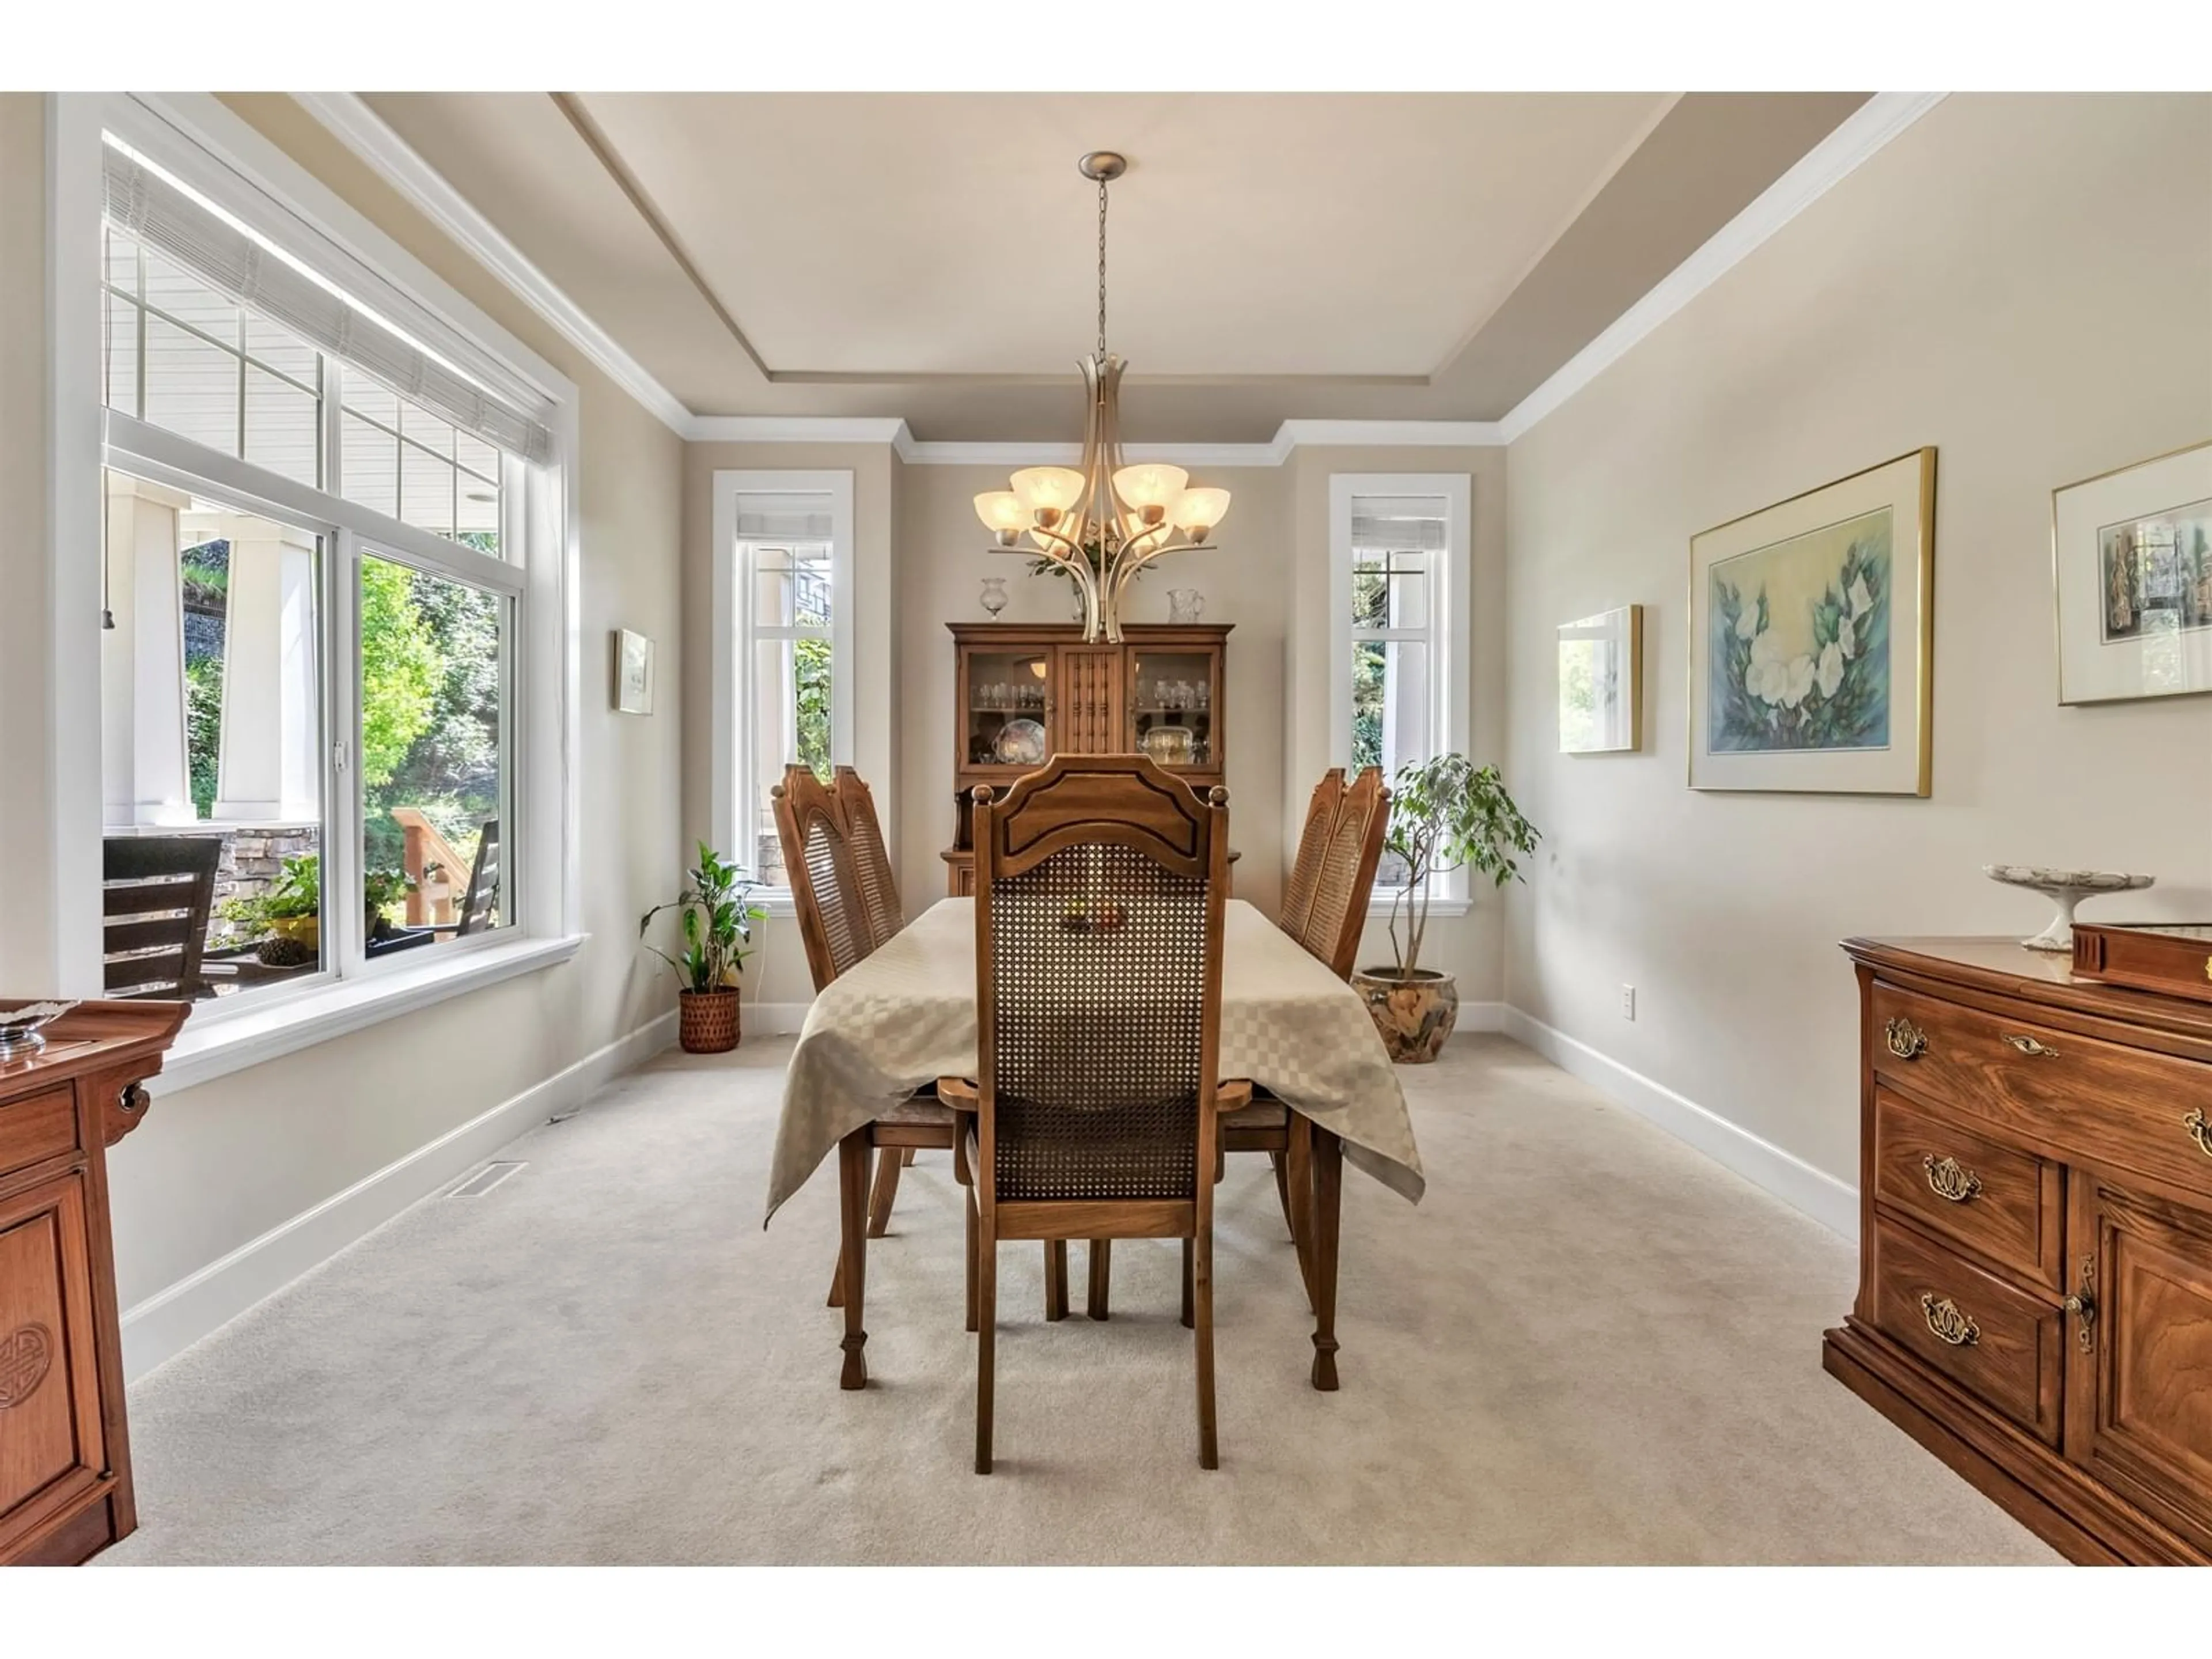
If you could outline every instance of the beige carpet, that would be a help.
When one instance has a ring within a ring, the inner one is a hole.
[[[2044,1547],[1819,1370],[1819,1334],[1850,1302],[1854,1259],[1842,1242],[1503,1038],[1462,1036],[1436,1067],[1404,1072],[1431,1186],[1418,1209],[1346,1170],[1340,1394],[1309,1389],[1310,1325],[1264,1158],[1237,1158],[1223,1189],[1219,1276],[1220,1470],[1197,1468],[1188,1338],[1177,1323],[1177,1253],[1170,1243],[1117,1246],[1114,1320],[1043,1323],[1037,1248],[1004,1249],[995,1474],[971,1474],[973,1352],[962,1330],[961,1212],[945,1155],[925,1153],[903,1185],[891,1235],[870,1251],[867,1391],[837,1390],[839,1316],[822,1305],[836,1244],[832,1171],[825,1168],[764,1234],[757,1226],[785,1045],[750,1044],[728,1061],[669,1057],[508,1150],[529,1165],[483,1199],[432,1199],[143,1381],[131,1395],[143,1528],[104,1559],[128,1563],[1069,1563],[2049,1562]]]

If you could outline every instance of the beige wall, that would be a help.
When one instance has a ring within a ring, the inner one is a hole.
[[[581,838],[586,945],[573,960],[157,1101],[146,1126],[112,1155],[119,1296],[126,1309],[635,1030],[672,1007],[672,987],[636,949],[636,916],[678,880],[679,685],[683,669],[678,575],[681,443],[283,97],[256,94],[228,100],[233,108],[477,305],[580,386]],[[663,692],[651,717],[617,715],[611,709],[609,631],[626,625],[659,640]],[[11,426],[6,459],[13,477],[16,443]]]
[[[1952,97],[1899,137],[1510,450],[1510,778],[1547,837],[1531,885],[1511,905],[1505,994],[1523,1010],[1845,1182],[1856,1181],[1855,991],[1836,941],[1850,933],[2026,933],[2046,919],[2039,899],[1992,885],[1978,872],[1990,860],[2154,872],[2160,888],[2106,915],[2212,916],[2212,698],[2064,709],[2056,705],[2048,495],[2051,487],[2212,436],[2212,98]],[[1932,797],[1929,800],[1694,793],[1685,787],[1685,592],[1688,538],[1695,532],[1923,444],[1938,447]],[[1646,605],[1645,752],[1571,759],[1556,753],[1555,625],[1630,601]],[[1620,983],[1639,987],[1638,1019],[1620,1018]]]
[[[46,500],[46,448],[44,97],[33,94],[0,93],[0,523],[8,526],[0,550],[0,728],[18,735],[0,816],[0,984],[29,994],[40,985],[52,955],[47,877],[52,854],[40,746],[20,736],[46,731],[49,646]]]

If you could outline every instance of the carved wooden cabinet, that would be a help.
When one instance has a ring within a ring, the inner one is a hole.
[[[1085,643],[1077,624],[948,623],[955,644],[954,835],[943,854],[953,896],[973,893],[972,788],[980,782],[1003,787],[1059,753],[1146,753],[1200,790],[1224,781],[1226,753],[1225,659],[1230,624],[1127,626],[1121,644]]]
[[[2064,1554],[2080,1562],[2212,1563],[2212,1006],[2073,980],[2068,963],[2002,940],[1853,940],[1844,946],[1856,963],[1862,1002],[1862,1276],[1854,1310],[1825,1340],[1826,1368]]]
[[[70,1565],[82,1561],[136,1528],[130,1467],[104,1151],[137,1125],[146,1109],[142,1080],[159,1071],[163,1053],[186,1015],[187,1004],[160,1001],[86,1001],[46,1028],[44,1050],[0,1065],[0,1565]]]

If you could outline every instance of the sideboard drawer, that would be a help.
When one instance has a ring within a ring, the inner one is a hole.
[[[1879,981],[1873,988],[1866,1035],[1875,1075],[1883,1082],[2043,1139],[2080,1161],[2106,1164],[2212,1193],[2212,1066],[2054,1029],[1904,991]]]
[[[0,1175],[78,1148],[77,1120],[73,1091],[67,1086],[44,1091],[0,1105]]]
[[[1878,1202],[1911,1216],[1918,1224],[2046,1286],[2058,1286],[2063,1278],[2063,1198],[2062,1167],[1974,1133],[1954,1119],[1920,1109],[1885,1088],[1875,1093],[1875,1193]]]
[[[1875,1322],[1886,1334],[2051,1446],[2057,1444],[2062,1407],[2062,1310],[2005,1283],[1907,1226],[1877,1214],[1870,1246]]]

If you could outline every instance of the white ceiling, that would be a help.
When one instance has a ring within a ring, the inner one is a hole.
[[[1096,190],[1074,165],[1088,149],[1121,149],[1133,165],[1111,191],[1109,342],[1146,376],[1322,375],[1425,376],[1436,372],[1498,305],[1674,101],[1665,94],[1317,95],[585,94],[580,101],[771,372],[890,376],[1063,374],[1095,337]]]

